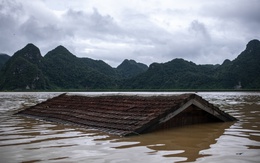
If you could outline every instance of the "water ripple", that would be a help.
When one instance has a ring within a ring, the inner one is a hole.
[[[78,128],[74,126],[64,125],[12,115],[19,109],[33,105],[62,93],[34,92],[20,93],[10,92],[0,92],[0,162],[10,163],[15,162],[92,162],[96,163],[111,162],[152,162],[216,162],[247,162],[258,162],[260,158],[260,93],[254,92],[199,92],[198,94],[218,107],[239,119],[237,122],[225,123],[202,124],[182,127],[164,131],[159,131],[138,136],[128,137],[120,137],[109,135],[92,130]],[[82,93],[86,95],[98,95],[99,93]],[[166,93],[158,92],[154,94],[160,94],[171,95],[171,93]],[[152,95],[152,93],[143,92],[144,95]],[[127,93],[128,95],[137,93]],[[105,95],[106,93],[100,93]]]

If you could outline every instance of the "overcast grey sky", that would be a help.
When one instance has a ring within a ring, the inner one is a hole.
[[[0,53],[6,53],[10,55],[22,48],[28,43],[32,43],[39,47],[43,56],[49,51],[60,45],[64,46],[74,54],[79,57],[86,57],[103,60],[112,66],[115,67],[125,59],[133,59],[148,65],[154,62],[164,62],[169,61],[175,58],[180,58],[200,64],[220,64],[226,59],[235,59],[239,53],[245,49],[245,45],[252,39],[260,39],[260,0],[20,0],[0,0]]]

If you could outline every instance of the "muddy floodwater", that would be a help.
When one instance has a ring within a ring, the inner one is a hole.
[[[81,128],[76,126],[66,125],[23,117],[18,115],[13,115],[16,111],[24,107],[34,105],[47,99],[62,93],[32,92],[19,93],[11,92],[0,92],[0,163],[33,162],[62,162],[117,163],[123,163],[127,162],[136,163],[157,163],[188,162],[211,163],[217,162],[228,163],[235,163],[260,162],[260,92],[198,92],[197,94],[238,119],[240,121],[224,123],[214,123],[193,125],[154,132],[137,136],[127,137],[122,137],[110,135],[93,130]],[[159,92],[153,93],[149,92],[131,93],[114,93],[110,92],[102,93],[89,93],[79,93],[86,95],[123,94],[162,95],[180,94],[181,93]]]

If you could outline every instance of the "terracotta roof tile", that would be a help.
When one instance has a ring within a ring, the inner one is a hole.
[[[215,116],[219,115],[223,116],[222,121],[231,120],[235,120],[234,118],[215,107],[195,94],[188,94],[169,96],[153,96],[149,97],[139,96],[101,96],[93,97],[74,95],[69,95],[63,94],[36,105],[21,111],[18,114],[36,117],[48,120],[60,122],[71,123],[91,128],[97,129],[114,134],[123,135],[127,135],[145,132],[157,125],[159,127],[161,119],[171,115],[190,100],[195,99],[207,109],[210,108],[217,112]]]

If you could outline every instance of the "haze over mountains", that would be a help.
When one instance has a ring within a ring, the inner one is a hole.
[[[245,50],[239,54],[237,58],[231,61],[226,59],[221,65],[198,65],[192,62],[180,58],[164,63],[152,63],[149,67],[145,64],[139,63],[133,60],[124,60],[117,68],[113,68],[102,60],[94,60],[90,58],[78,58],[70,52],[63,46],[59,46],[49,52],[43,57],[40,52],[39,48],[32,44],[28,44],[22,49],[18,51],[11,57],[5,54],[0,54],[0,90],[48,90],[79,89],[85,90],[94,89],[260,89],[260,44],[259,40],[252,40],[247,45]]]

